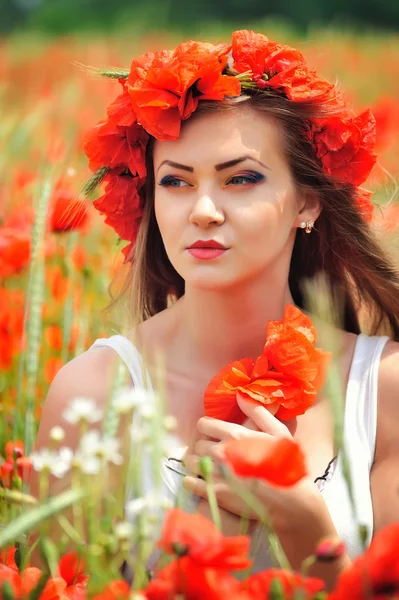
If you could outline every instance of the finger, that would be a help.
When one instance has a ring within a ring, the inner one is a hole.
[[[258,426],[261,431],[277,437],[292,437],[287,427],[282,423],[264,406],[258,402],[248,399],[239,393],[237,393],[237,401],[240,408],[245,415]]]
[[[208,499],[207,488],[207,483],[202,479],[192,476],[184,476],[183,483],[183,487],[188,491],[198,496]],[[224,481],[219,479],[212,482],[213,489],[219,504],[219,497],[222,496],[231,495],[231,491]]]
[[[203,498],[207,498],[207,485],[205,481],[196,477],[192,476],[185,476],[183,480],[183,487],[188,491],[195,495],[199,496]]]
[[[207,456],[211,457],[214,460],[222,460],[224,457],[224,452],[222,447],[220,443],[207,440],[199,440],[195,445],[193,454],[194,454],[200,457]]]
[[[186,457],[185,463],[187,470],[187,472],[191,475],[201,475],[200,468],[199,463],[200,465],[200,460],[198,456],[193,454],[190,454],[190,455]]]
[[[256,425],[252,419],[246,419],[242,424],[243,427],[245,427],[250,430],[259,432],[260,430],[258,426]]]
[[[197,428],[200,433],[211,438],[222,441],[233,438],[235,439],[239,439],[247,435],[247,429],[240,425],[205,416],[205,417],[200,418],[197,424]]]

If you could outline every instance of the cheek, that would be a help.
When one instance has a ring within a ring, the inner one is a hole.
[[[248,238],[248,242],[253,244],[258,242],[260,237],[266,241],[286,236],[292,226],[293,220],[293,212],[291,209],[290,203],[286,202],[281,197],[281,201],[271,202],[264,199],[262,200],[253,202],[250,206],[243,207],[237,214],[237,218],[242,234]]]
[[[154,205],[155,216],[163,241],[167,240],[173,237],[173,232],[177,230],[177,221],[176,208],[169,202],[167,202],[167,198],[163,197],[163,193],[155,194]]]

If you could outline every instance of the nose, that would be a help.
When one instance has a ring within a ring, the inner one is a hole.
[[[190,223],[206,228],[213,224],[219,225],[223,223],[225,219],[223,212],[217,208],[209,194],[201,194],[193,206],[189,218]]]

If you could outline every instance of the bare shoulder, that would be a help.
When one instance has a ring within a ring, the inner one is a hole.
[[[374,534],[390,523],[396,521],[399,510],[399,497],[397,493],[399,486],[399,472],[398,468],[399,442],[398,430],[399,422],[399,342],[388,341],[384,348],[381,358],[378,377],[378,399],[376,449],[370,479],[373,504],[374,520]]]
[[[62,419],[62,414],[72,399],[79,397],[91,398],[102,409],[106,404],[119,360],[118,356],[110,347],[97,347],[85,352],[64,365],[56,375],[50,386],[42,411],[42,415],[36,442],[36,447],[46,446],[48,442],[48,435],[51,428],[56,425],[67,426]],[[72,432],[67,432],[72,447],[75,446]]]
[[[90,396],[98,402],[103,401],[107,396],[110,384],[112,384],[112,377],[120,360],[118,356],[112,348],[103,346],[91,349],[85,352],[64,365],[55,377],[49,389],[48,398],[55,394],[63,397],[67,397],[74,393],[80,395]]]

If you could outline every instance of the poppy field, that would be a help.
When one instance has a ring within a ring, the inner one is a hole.
[[[97,338],[125,332],[126,320],[122,310],[105,310],[112,297],[122,285],[127,268],[122,250],[125,245],[82,193],[91,175],[82,147],[87,129],[103,118],[105,107],[116,97],[118,81],[98,76],[96,68],[128,68],[133,58],[142,53],[176,45],[182,39],[159,32],[132,39],[126,32],[114,37],[80,36],[51,39],[26,34],[0,40],[0,513],[0,599],[83,600],[87,598],[104,599],[235,598],[243,600],[262,598],[388,598],[377,593],[386,585],[399,594],[399,577],[389,582],[384,567],[398,546],[399,524],[391,526],[377,536],[362,560],[376,565],[366,596],[363,592],[362,562],[344,575],[333,593],[326,593],[322,582],[303,573],[290,573],[283,559],[279,568],[248,576],[248,536],[237,536],[233,543],[201,515],[186,515],[177,509],[170,510],[159,537],[165,565],[159,575],[149,582],[144,565],[154,550],[145,531],[147,518],[160,498],[152,498],[145,510],[136,503],[130,507],[136,526],[124,519],[124,498],[104,494],[101,475],[111,463],[121,469],[121,477],[139,473],[140,452],[131,465],[124,460],[112,418],[102,439],[86,429],[102,417],[88,400],[74,403],[64,420],[82,424],[82,437],[79,457],[62,447],[63,430],[54,431],[47,455],[32,455],[35,436],[49,385],[63,365],[89,348]],[[399,68],[399,39],[393,36],[342,34],[327,30],[314,30],[306,40],[286,39],[305,53],[310,67],[331,81],[337,80],[358,112],[370,107],[376,119],[378,159],[364,187],[373,192],[374,213],[371,225],[397,264],[399,257]],[[71,467],[75,475],[73,488],[50,500],[46,498],[48,476],[61,478]],[[167,441],[172,426],[166,417],[147,431],[156,462],[161,440]],[[250,472],[243,449],[233,448],[226,463],[231,472],[244,476]],[[114,419],[139,409],[138,401],[121,391],[114,402]],[[121,569],[128,560],[132,544],[139,548],[131,586],[121,578]],[[331,541],[317,548],[314,561],[332,558],[343,550]],[[27,484],[32,469],[41,473],[41,498],[31,497]],[[57,546],[47,535],[54,519],[64,532]],[[298,478],[285,485],[294,485],[305,471],[297,448],[284,450],[296,454]],[[203,39],[218,42],[228,38],[228,33],[204,35]],[[69,524],[58,515],[72,506],[73,518]],[[40,550],[42,567],[30,566],[35,551]],[[87,539],[82,521],[82,512],[89,520]],[[269,533],[266,515],[258,515]],[[261,31],[273,39],[275,31]],[[101,520],[98,505],[105,504]],[[236,578],[236,571],[246,574]]]

